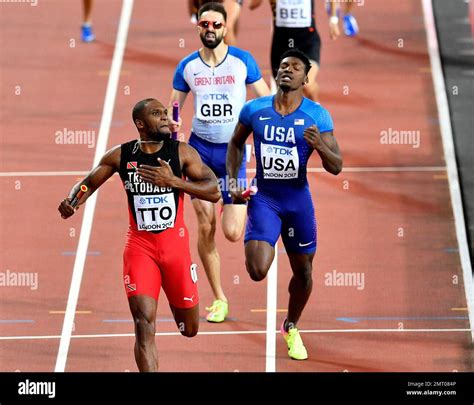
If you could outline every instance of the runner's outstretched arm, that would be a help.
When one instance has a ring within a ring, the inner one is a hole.
[[[79,206],[85,203],[86,200],[108,179],[119,169],[121,150],[120,144],[105,153],[97,166],[82,180],[72,187],[68,197],[61,202],[58,208],[62,218],[65,219],[73,215]],[[71,202],[78,192],[81,185],[85,185],[88,189],[79,200],[76,208],[72,207]]]

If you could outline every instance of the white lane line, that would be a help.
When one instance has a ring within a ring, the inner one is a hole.
[[[463,273],[464,285],[469,317],[470,327],[474,329],[474,288],[471,265],[466,233],[466,227],[464,217],[456,160],[456,156],[451,125],[449,107],[440,57],[432,4],[432,0],[424,0],[422,1],[429,53],[432,70],[433,81],[435,92],[444,153],[447,169],[448,179],[455,224],[456,234],[459,247],[459,254]],[[474,331],[471,331],[471,338],[474,343]]]
[[[275,334],[276,327],[277,305],[277,285],[278,263],[278,241],[275,245],[275,254],[267,276],[267,302],[266,325],[266,372],[276,372],[276,332]]]
[[[399,166],[401,167],[394,166],[396,167],[349,167],[346,169],[343,168],[342,173],[347,172],[382,172],[429,172],[446,171],[446,166],[433,166],[407,167]],[[312,172],[314,171],[323,172],[326,170],[322,168],[313,169],[309,170]]]
[[[84,176],[90,172],[87,171],[34,171],[30,172],[0,172],[0,177],[50,177],[59,176]]]
[[[314,334],[319,333],[323,334],[328,333],[334,334],[341,333],[427,333],[439,333],[472,332],[473,330],[465,328],[453,328],[449,329],[337,329],[315,330],[299,330],[300,333]],[[37,340],[60,339],[62,335],[32,335],[30,336],[0,336],[0,341],[31,340]],[[129,337],[135,337],[135,333],[126,333],[120,334],[94,334],[72,335],[71,339],[85,339],[106,338]],[[204,335],[237,335],[260,334],[267,334],[267,330],[256,330],[252,331],[227,331],[205,332],[199,332],[197,336]],[[180,332],[157,332],[154,336],[181,336]],[[279,331],[275,329],[275,334],[279,333]]]
[[[84,267],[92,226],[94,213],[97,200],[98,192],[95,192],[88,200],[85,206],[79,241],[73,271],[66,310],[55,368],[55,372],[63,372],[65,369],[71,337],[76,309]],[[107,86],[97,144],[94,157],[93,167],[97,166],[101,158],[105,153],[110,130],[120,74],[123,58],[133,6],[133,0],[123,0],[122,8],[110,73]]]
[[[355,173],[360,172],[368,173],[387,172],[433,172],[446,171],[446,167],[442,166],[425,166],[405,167],[401,166],[385,167],[372,167],[351,167],[343,168],[342,173],[347,173],[351,172]],[[325,168],[309,168],[306,170],[310,173],[317,173],[326,172]],[[246,169],[249,171],[253,170],[254,173],[256,169]]]
[[[383,172],[433,172],[446,171],[446,166],[397,166],[379,167],[373,166],[375,167],[347,167],[343,168],[343,172],[366,172],[370,173]],[[83,176],[89,173],[88,171],[38,171],[34,172],[0,172],[0,177],[32,177],[77,176]],[[325,172],[325,169],[321,168],[308,168],[307,171],[311,173],[318,172]],[[256,169],[254,168],[247,168],[247,172],[255,173]]]

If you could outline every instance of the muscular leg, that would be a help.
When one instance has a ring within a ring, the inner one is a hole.
[[[319,66],[317,62],[311,59],[311,68],[308,74],[308,82],[303,89],[305,97],[306,97],[314,101],[318,101],[319,87],[317,80],[317,75],[319,70]]]
[[[225,204],[224,206],[222,220],[222,226],[224,234],[229,241],[234,242],[238,241],[242,236],[245,224],[245,220],[247,209],[246,205],[230,204]]]
[[[189,337],[193,337],[197,335],[199,327],[199,306],[198,304],[191,308],[183,309],[177,308],[170,304],[170,307],[174,318],[180,332],[184,336]]]
[[[304,254],[288,253],[288,255],[293,274],[289,284],[289,300],[287,316],[287,320],[284,326],[287,331],[290,325],[295,327],[310,296],[312,289],[312,262],[314,257],[314,253],[308,254]]]
[[[223,4],[227,13],[227,22],[226,20],[227,33],[225,37],[225,41],[227,45],[236,45],[237,41],[237,27],[240,10],[241,6],[234,0],[224,0]]]
[[[250,240],[245,245],[246,267],[251,279],[255,281],[262,281],[266,276],[272,263],[275,253],[275,249],[268,242],[256,240]]]
[[[220,278],[220,258],[215,243],[216,221],[215,209],[213,204],[209,202],[197,199],[193,199],[192,201],[198,220],[198,250],[200,258],[202,262],[213,293],[216,298],[227,302],[227,299],[223,291]]]
[[[94,3],[94,0],[83,0],[83,23],[85,24],[89,24],[89,26],[92,22],[92,11]]]
[[[136,363],[140,372],[158,371],[158,356],[155,341],[155,324],[157,305],[157,301],[151,297],[144,295],[137,295],[129,298],[129,306],[133,317],[135,329],[135,338],[136,336],[134,351]]]

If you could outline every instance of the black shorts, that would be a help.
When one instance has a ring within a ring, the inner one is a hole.
[[[273,76],[275,77],[279,66],[281,55],[289,49],[298,49],[307,55],[310,60],[313,60],[320,64],[320,54],[321,42],[319,34],[315,28],[314,30],[307,28],[280,28],[274,27],[274,31],[272,40],[271,57],[271,63]]]

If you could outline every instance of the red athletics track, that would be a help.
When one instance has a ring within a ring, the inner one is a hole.
[[[417,0],[396,3],[371,1],[355,10],[362,32],[358,39],[329,42],[321,3],[317,6],[323,45],[320,77],[321,101],[334,116],[335,132],[345,157],[345,171],[337,177],[313,171],[309,177],[317,209],[319,245],[315,261],[313,294],[299,324],[311,358],[304,363],[288,360],[282,338],[277,336],[276,371],[473,371],[463,283],[442,149],[421,5]],[[89,170],[95,150],[84,145],[55,144],[57,130],[98,130],[122,2],[109,0],[98,2],[93,14],[98,42],[84,46],[78,39],[79,2],[72,7],[60,1],[41,1],[35,8],[27,4],[3,4],[0,18],[2,55],[1,187],[4,192],[1,199],[1,272],[38,272],[38,287],[2,287],[0,334],[1,371],[50,371],[54,370],[79,235],[83,210],[67,222],[60,219],[55,207],[80,175],[64,172]],[[82,281],[73,333],[66,365],[66,371],[136,371],[133,355],[133,329],[122,285],[121,258],[127,222],[126,201],[117,176],[100,190]],[[230,302],[230,320],[218,326],[202,322],[199,335],[191,340],[177,335],[165,297],[160,299],[157,327],[161,370],[166,371],[265,371],[266,283],[252,283],[245,272],[242,243],[227,243],[219,231],[218,244],[221,255],[223,283]],[[137,136],[129,115],[135,101],[152,95],[167,103],[176,62],[199,46],[199,40],[187,17],[185,3],[168,1],[135,2],[107,147]],[[268,77],[269,69],[270,13],[266,3],[256,12],[243,11],[239,46],[251,51]],[[380,144],[380,133],[389,129],[421,131],[421,146]],[[280,243],[278,279],[278,309],[285,310],[290,269]],[[329,286],[326,282],[333,271],[364,276],[364,286]],[[193,257],[197,260],[195,216],[187,199],[186,218],[190,231]],[[212,298],[202,268],[200,274],[201,315]],[[190,97],[183,112],[184,133],[188,135],[192,108]],[[321,164],[314,158],[310,166],[319,172]],[[70,38],[76,38],[75,48],[70,47]],[[21,86],[21,95],[15,95],[16,86]],[[278,312],[278,326],[285,313]]]

